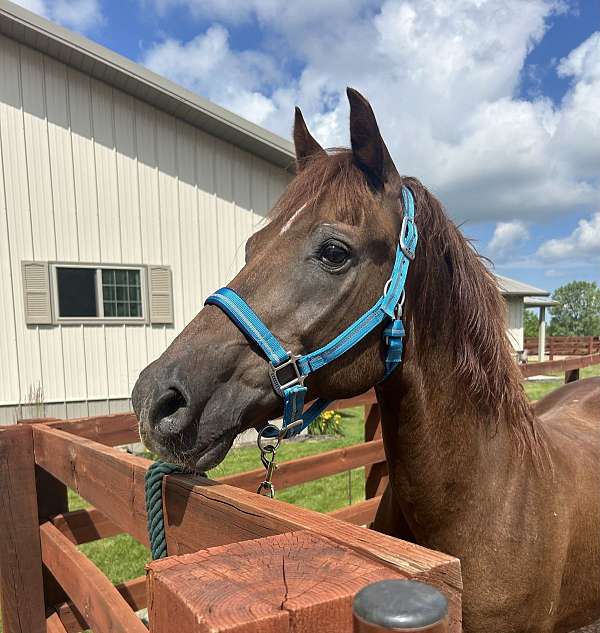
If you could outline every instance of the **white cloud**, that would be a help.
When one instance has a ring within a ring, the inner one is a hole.
[[[98,0],[13,0],[18,4],[31,11],[69,28],[82,32],[88,32],[101,25],[105,22]]]
[[[147,0],[164,12],[175,6],[188,6],[192,15],[223,22],[188,42],[164,41],[156,44],[143,56],[144,63],[209,98],[289,138],[294,104],[300,104],[315,136],[325,145],[348,145],[346,84],[358,88],[370,99],[400,172],[418,175],[441,198],[455,218],[479,221],[544,220],[553,214],[585,211],[600,204],[600,32],[593,35],[558,64],[557,72],[571,80],[568,93],[559,107],[543,97],[528,101],[517,96],[527,54],[540,41],[553,14],[565,10],[564,2],[547,0],[362,0],[355,2],[310,0],[300,3],[278,0]],[[236,51],[227,39],[228,26],[255,19],[261,34],[260,51]],[[219,47],[205,51],[217,28]],[[290,59],[300,72],[288,73]]]
[[[227,29],[219,25],[213,25],[204,33],[185,43],[169,39],[155,45],[146,52],[143,62],[146,66],[158,73],[166,76],[200,94],[209,96],[222,106],[241,113],[258,124],[262,124],[272,112],[274,108],[271,100],[260,91],[268,90],[269,86],[279,78],[276,66],[268,55],[254,51],[236,53],[232,51],[229,45]]]
[[[590,219],[581,219],[576,227],[569,237],[557,239],[552,239],[545,242],[540,246],[537,253],[542,259],[547,260],[577,259],[588,258],[600,259],[600,212],[592,215]]]
[[[498,222],[488,246],[488,251],[492,259],[497,260],[501,260],[507,258],[508,256],[521,253],[524,245],[529,239],[529,232],[524,222],[520,221]]]

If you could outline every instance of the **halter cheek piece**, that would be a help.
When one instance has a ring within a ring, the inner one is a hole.
[[[226,287],[216,291],[206,299],[205,304],[219,307],[247,337],[259,346],[269,361],[269,373],[274,390],[284,401],[282,432],[270,425],[261,433],[266,437],[289,437],[297,434],[309,426],[332,401],[318,398],[303,414],[304,401],[307,389],[304,385],[305,377],[335,360],[357,344],[384,321],[388,323],[383,332],[386,349],[385,366],[385,378],[389,376],[402,361],[404,327],[401,317],[405,294],[404,289],[410,263],[415,257],[418,235],[414,219],[414,194],[406,187],[402,187],[402,194],[404,213],[393,269],[382,295],[377,303],[334,339],[319,349],[304,355],[297,355],[285,350],[278,340],[250,307],[237,293]]]

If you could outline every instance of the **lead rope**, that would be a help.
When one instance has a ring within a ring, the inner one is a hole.
[[[167,547],[165,535],[164,520],[163,488],[162,484],[164,476],[174,474],[181,474],[186,471],[180,466],[161,461],[156,461],[150,465],[145,474],[145,498],[147,517],[147,527],[152,559],[156,560],[167,556]]]

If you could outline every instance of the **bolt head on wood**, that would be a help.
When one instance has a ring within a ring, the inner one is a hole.
[[[354,629],[356,633],[374,633],[378,631],[416,631],[432,633],[442,633],[447,631],[448,602],[444,595],[434,587],[417,581],[392,579],[374,583],[362,589],[356,596],[353,603]]]

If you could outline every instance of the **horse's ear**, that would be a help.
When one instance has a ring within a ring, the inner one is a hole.
[[[318,142],[313,138],[308,129],[305,122],[300,108],[295,107],[295,116],[293,136],[294,140],[296,156],[297,170],[299,172],[303,169],[309,159],[314,156],[325,152]]]
[[[393,176],[398,174],[388,150],[381,136],[375,116],[369,102],[357,91],[351,88],[347,88],[347,94],[350,105],[350,131],[352,151],[355,163],[365,174],[371,186],[377,190],[382,190],[385,184]]]

